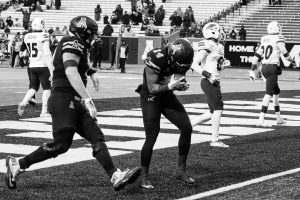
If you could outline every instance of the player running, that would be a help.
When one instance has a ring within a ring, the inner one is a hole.
[[[212,138],[210,146],[215,147],[220,147],[225,148],[230,147],[226,144],[225,144],[219,140],[219,130],[221,117],[223,110],[223,103],[220,85],[220,81],[221,71],[230,66],[230,61],[224,58],[224,46],[220,43],[226,38],[225,34],[217,23],[211,22],[203,26],[203,33],[205,40],[198,42],[198,51],[194,58],[193,63],[191,68],[198,73],[202,74],[201,87],[203,91],[207,97],[207,101],[209,108],[209,112],[203,114],[198,118],[192,120],[192,125],[194,126],[200,123],[203,123],[211,119],[212,129]]]
[[[174,173],[174,177],[179,179],[186,183],[191,184],[195,183],[194,179],[187,175],[186,170],[186,164],[188,153],[190,148],[192,128],[189,118],[182,104],[178,100],[173,92],[175,90],[185,91],[190,87],[184,80],[186,71],[190,69],[194,53],[192,46],[187,40],[181,39],[177,39],[173,44],[165,48],[160,48],[154,49],[147,53],[145,61],[146,66],[143,75],[143,84],[139,86],[138,91],[140,94],[140,101],[142,110],[146,139],[141,152],[141,163],[142,169],[141,188],[150,189],[154,188],[149,179],[149,169],[154,146],[160,130],[160,125],[161,113],[180,130],[180,136],[178,144],[179,152],[177,168]],[[181,74],[176,76],[173,74]]]
[[[71,20],[69,31],[75,35],[62,38],[57,47],[54,56],[54,65],[52,93],[49,99],[49,109],[52,119],[53,142],[49,143],[45,143],[36,150],[28,155],[18,160],[12,157],[7,157],[6,162],[7,172],[5,177],[7,185],[10,189],[16,188],[17,179],[20,172],[28,168],[33,164],[41,162],[48,159],[53,158],[68,151],[72,143],[75,132],[90,142],[93,150],[93,155],[103,167],[111,180],[114,190],[118,191],[127,185],[133,183],[139,176],[142,170],[138,167],[122,171],[115,166],[110,155],[105,142],[104,136],[97,122],[97,111],[92,99],[86,88],[88,74],[91,78],[95,87],[98,91],[99,85],[99,78],[95,70],[88,65],[87,51],[94,37],[98,30],[98,26],[96,22],[90,18],[85,16],[78,16]]]
[[[45,25],[44,20],[40,18],[35,18],[32,22],[32,26],[33,32],[25,34],[21,51],[27,50],[29,57],[29,70],[31,82],[30,87],[22,101],[18,106],[18,113],[20,117],[23,116],[24,111],[26,106],[39,89],[41,83],[43,89],[42,102],[42,110],[40,116],[45,117],[50,116],[47,111],[47,102],[49,97],[51,93],[51,80],[53,68],[52,57],[51,52],[49,46],[49,34],[44,31]]]
[[[277,120],[277,125],[281,125],[287,123],[280,115],[280,110],[279,99],[280,89],[278,83],[278,75],[282,75],[282,71],[280,67],[280,54],[282,53],[285,58],[293,64],[295,64],[295,62],[291,57],[286,49],[285,44],[285,37],[281,35],[282,27],[277,21],[273,21],[268,24],[267,29],[268,35],[263,36],[261,39],[261,44],[259,48],[256,52],[253,58],[252,63],[250,74],[250,78],[253,82],[258,76],[258,67],[257,69],[258,60],[261,59],[262,65],[261,71],[263,76],[266,80],[266,93],[262,101],[262,105],[261,110],[257,124],[258,127],[264,126],[264,118],[267,112],[270,100],[273,96],[273,102],[276,116]]]

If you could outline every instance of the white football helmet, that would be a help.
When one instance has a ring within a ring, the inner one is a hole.
[[[219,40],[217,39],[219,39],[220,31],[220,27],[217,23],[213,22],[210,22],[206,24],[203,28],[202,32],[205,39],[212,38]]]
[[[31,25],[33,30],[38,31],[43,31],[45,27],[45,23],[43,19],[41,18],[36,18],[33,20]]]
[[[276,21],[273,21],[269,23],[267,29],[268,34],[281,34],[282,29],[280,24]]]

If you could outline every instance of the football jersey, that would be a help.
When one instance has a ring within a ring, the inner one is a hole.
[[[261,45],[257,52],[258,54],[262,56],[262,64],[273,64],[280,65],[280,50],[277,46],[277,43],[280,42],[285,42],[285,40],[284,36],[280,35],[266,35],[261,38]]]
[[[71,85],[66,75],[65,71],[65,67],[63,61],[63,54],[66,53],[70,53],[78,55],[80,59],[78,66],[78,71],[85,86],[86,86],[87,82],[87,72],[89,69],[87,51],[83,43],[74,36],[66,36],[61,39],[56,48],[53,59],[54,70],[53,73],[53,79],[52,86],[54,91],[63,88],[68,92],[75,94],[77,94],[76,92]]]
[[[30,32],[32,33],[27,33],[24,37],[24,43],[28,52],[29,60],[29,67],[47,67],[47,63],[44,61],[44,57],[43,42],[48,41],[49,41],[49,34],[45,32]]]
[[[204,50],[207,52],[207,56],[206,57],[201,63],[203,70],[205,70],[215,76],[217,80],[220,80],[221,64],[223,62],[224,56],[224,47],[222,44],[214,42],[215,41],[209,40],[203,40],[198,43],[198,51],[203,50]]]

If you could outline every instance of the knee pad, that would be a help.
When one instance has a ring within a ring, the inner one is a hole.
[[[58,144],[52,143],[44,143],[43,146],[44,151],[48,152],[51,156],[52,157],[54,158],[61,154],[63,154],[63,153],[67,152],[71,145],[71,144],[62,143]]]
[[[96,154],[96,153],[102,150],[106,149],[107,151],[107,145],[104,143],[106,142],[98,141],[96,143],[92,144],[93,154],[94,158]]]

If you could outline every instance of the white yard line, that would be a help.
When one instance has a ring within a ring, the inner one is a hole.
[[[294,169],[278,173],[264,176],[254,179],[243,182],[236,184],[231,185],[219,188],[214,190],[208,191],[201,193],[196,194],[188,197],[185,197],[177,200],[192,200],[199,199],[222,193],[237,189],[254,184],[266,181],[272,179],[300,172],[300,168],[295,168],[297,169]]]

